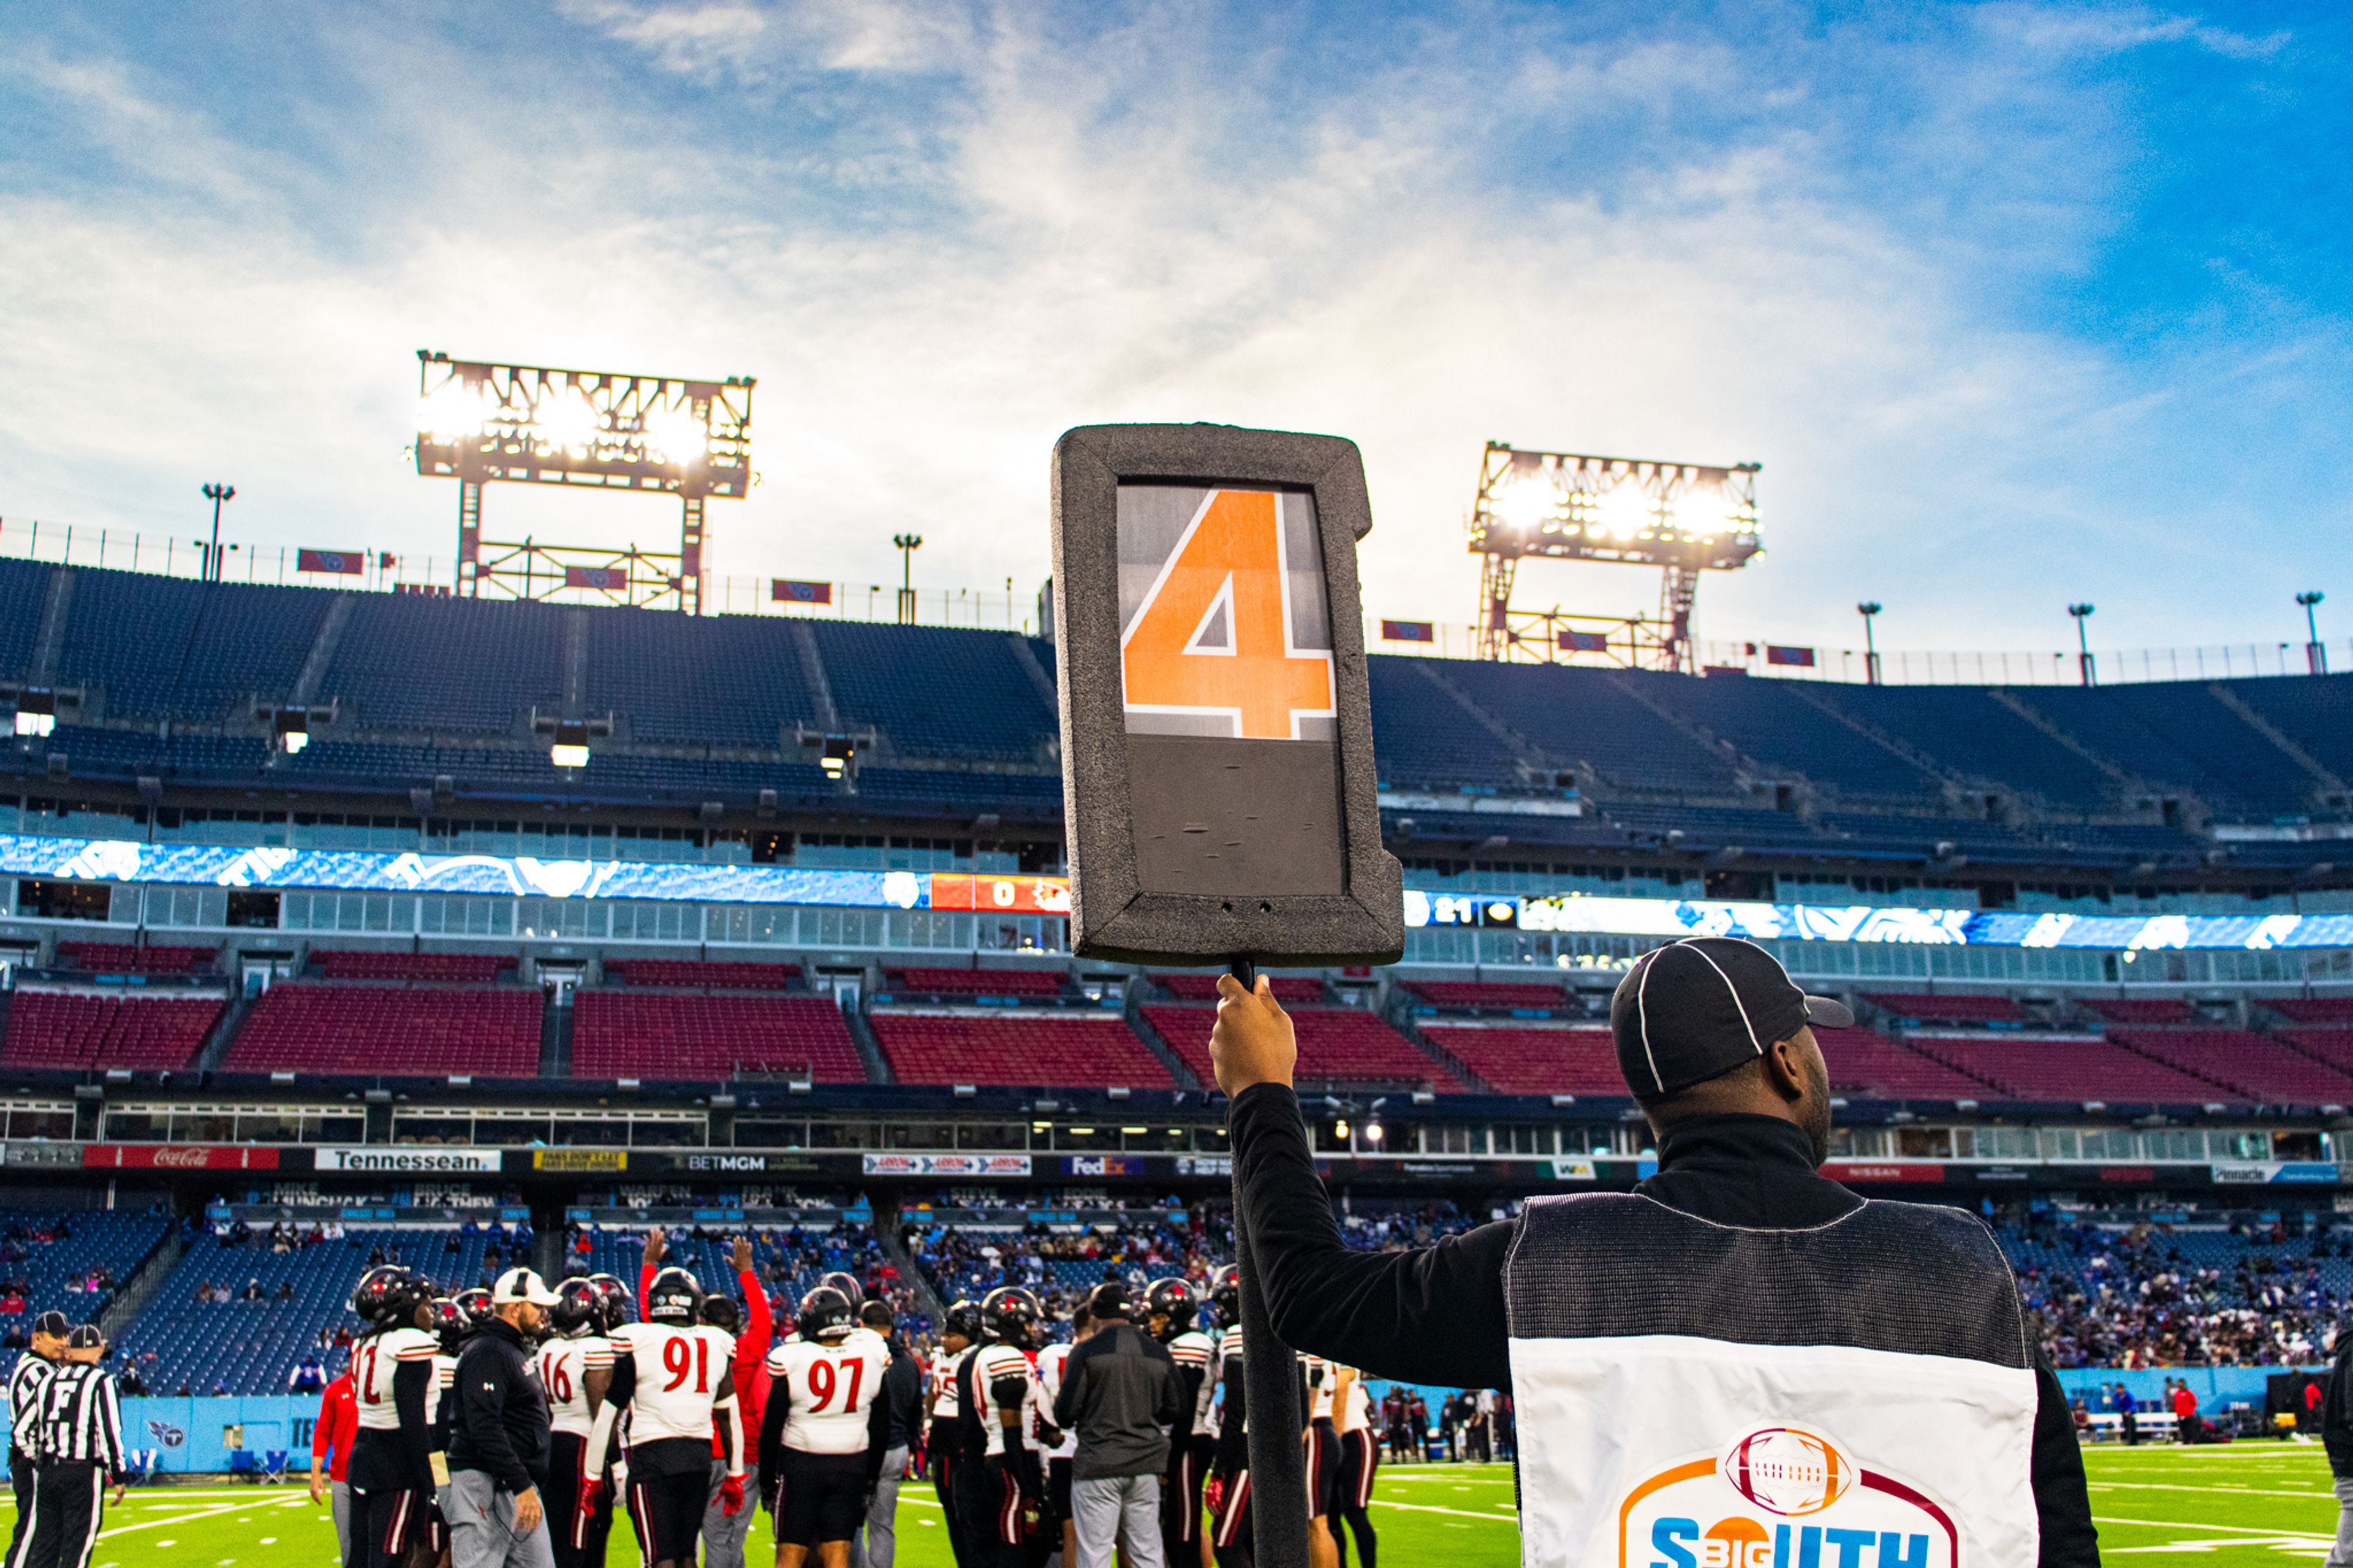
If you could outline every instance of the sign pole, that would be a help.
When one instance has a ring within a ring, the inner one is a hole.
[[[1310,1561],[1307,1533],[1312,1522],[1307,1510],[1303,1442],[1303,1413],[1297,1411],[1298,1375],[1295,1353],[1276,1336],[1262,1296],[1239,1168],[1233,1177],[1233,1213],[1242,1330],[1246,1410],[1250,1414],[1248,1434],[1253,1560],[1266,1568],[1304,1568]],[[1255,964],[1246,956],[1232,960],[1229,972],[1247,989],[1255,990]]]

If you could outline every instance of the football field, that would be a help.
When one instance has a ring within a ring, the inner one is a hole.
[[[2093,1449],[2085,1456],[2105,1559],[2191,1562],[2226,1568],[2320,1561],[2333,1537],[2337,1510],[2326,1460],[2317,1446],[2263,1443],[2195,1449],[2161,1447]],[[299,1487],[236,1486],[199,1479],[135,1490],[123,1507],[111,1510],[92,1568],[329,1568],[335,1552],[331,1520]],[[1373,1510],[1384,1557],[1392,1568],[1507,1568],[1518,1561],[1511,1471],[1507,1466],[1384,1466]],[[900,1563],[906,1568],[953,1568],[938,1509],[927,1485],[909,1486],[902,1500]],[[616,1527],[607,1559],[611,1568],[635,1568],[636,1552],[624,1519]],[[765,1516],[753,1533],[749,1562],[755,1568],[771,1560]]]

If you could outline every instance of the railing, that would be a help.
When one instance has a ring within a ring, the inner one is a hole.
[[[0,518],[0,556],[200,579],[206,552],[201,541],[30,520]],[[372,551],[329,552],[361,567],[357,572],[304,572],[299,547],[231,542],[222,545],[223,580],[368,592],[454,593],[456,560]],[[2327,646],[2284,641],[2093,651],[2096,681],[2124,683],[2301,675],[2326,668]],[[898,621],[900,589],[887,583],[819,582],[739,575],[710,577],[705,600],[708,613],[829,618],[883,623]],[[2073,685],[2083,681],[2076,650],[1887,650],[1877,653],[1883,684]],[[1863,683],[1870,679],[1865,649],[1707,639],[1694,645],[1698,664],[1710,669],[1737,669],[1756,677]],[[1038,603],[1007,581],[1002,588],[914,588],[913,624],[1039,633]],[[1366,647],[1377,653],[1461,659],[1477,658],[1479,629],[1469,623],[1407,623],[1429,628],[1427,641],[1384,638],[1384,618],[1368,613],[1365,620]],[[583,588],[554,591],[555,601],[607,605],[628,601],[624,593]],[[1623,658],[1608,650],[1563,656],[1559,662],[1593,668],[1624,668]],[[822,600],[776,598],[780,583],[822,593]]]

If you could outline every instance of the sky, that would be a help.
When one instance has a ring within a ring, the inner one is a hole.
[[[2115,647],[2302,639],[2298,590],[2329,591],[2321,629],[2353,633],[2347,447],[2353,402],[2353,11],[2340,5],[1461,4],[1101,5],[611,0],[305,7],[214,0],[202,6],[0,4],[0,519],[192,537],[208,518],[199,484],[234,482],[227,536],[253,544],[451,553],[456,487],[413,472],[417,348],[473,359],[757,380],[753,496],[711,507],[718,573],[891,583],[893,531],[921,531],[917,584],[1031,595],[1047,570],[1049,451],[1071,425],[1193,419],[1344,434],[1364,449],[1376,522],[1360,558],[1369,616],[1469,622],[1479,578],[1462,535],[1484,443],[1709,463],[1756,461],[1765,554],[1702,589],[1701,635],[1838,647],[1856,641],[1858,599],[1878,600],[1883,648],[2056,648],[2073,641],[2065,605],[2095,602],[2095,642]],[[669,546],[675,501],[492,488],[491,534]],[[1651,572],[1542,562],[1523,569],[1519,603],[1626,614],[1656,603]]]

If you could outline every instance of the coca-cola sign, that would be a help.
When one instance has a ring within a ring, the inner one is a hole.
[[[280,1151],[275,1147],[252,1145],[111,1144],[83,1145],[84,1168],[192,1170],[273,1170],[279,1167]]]

